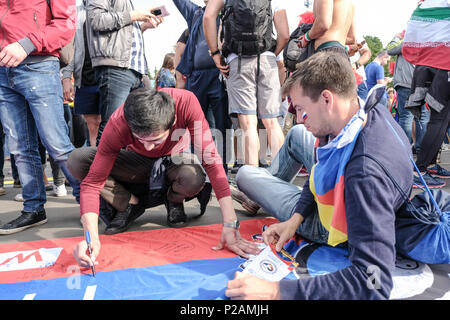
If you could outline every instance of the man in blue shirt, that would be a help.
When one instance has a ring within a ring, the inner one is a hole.
[[[367,78],[366,82],[368,91],[370,91],[375,85],[379,84],[386,85],[392,81],[392,79],[384,76],[384,70],[383,66],[386,65],[390,57],[387,53],[387,51],[383,50],[377,56],[372,62],[365,67],[366,77]]]
[[[224,138],[226,135],[226,129],[230,127],[231,121],[228,116],[227,97],[224,86],[219,78],[220,72],[211,56],[205,37],[203,29],[203,16],[206,7],[202,7],[189,0],[173,0],[175,5],[183,16],[188,25],[189,35],[184,52],[176,69],[182,74],[186,76],[186,82],[185,89],[194,93],[198,99],[201,105],[210,127],[218,130]],[[227,173],[228,169],[226,163],[226,144],[224,140],[222,149],[219,151],[224,161],[224,168]],[[212,111],[213,119],[209,115],[209,111]],[[217,19],[217,29],[219,25],[219,19]],[[205,0],[205,6],[209,1]]]

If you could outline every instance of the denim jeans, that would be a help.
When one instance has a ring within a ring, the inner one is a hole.
[[[45,61],[38,63],[20,65],[14,68],[0,67],[0,116],[6,135],[6,139],[10,152],[14,155],[22,187],[22,192],[24,200],[24,211],[29,212],[41,211],[46,201],[45,187],[42,175],[42,167],[41,160],[38,150],[38,134],[49,154],[61,168],[72,186],[74,195],[79,202],[79,182],[73,178],[67,168],[67,160],[69,155],[74,148],[68,136],[68,128],[64,118],[63,102],[61,81],[59,75],[59,61]]]
[[[228,111],[228,100],[226,93],[222,84],[219,80],[219,72],[216,70],[207,69],[203,70],[194,70],[190,76],[186,79],[186,90],[192,91],[198,99],[209,125],[219,153],[223,160],[225,172],[228,171],[227,161],[228,163],[227,155],[230,154],[227,149],[226,140],[226,129],[231,128],[231,120],[229,120]]]
[[[257,203],[268,213],[281,221],[286,221],[294,214],[296,206],[301,196],[302,189],[292,183],[303,164],[310,173],[314,163],[314,148],[315,138],[301,123],[291,128],[287,135],[284,143],[268,169],[249,166],[244,166],[239,169],[236,178],[236,182],[240,190],[246,194],[249,198]],[[316,242],[326,244],[328,239],[328,231],[322,226],[317,211],[309,215],[297,229],[298,234],[307,239]]]
[[[396,88],[398,105],[399,124],[402,128],[406,134],[411,144],[412,142],[412,124],[414,117],[412,113],[406,108],[406,104],[410,95],[410,88],[400,86]]]
[[[410,94],[410,88],[402,87],[401,86],[396,88],[398,104],[399,124],[405,132],[411,144],[412,142],[412,122],[414,119],[416,126],[416,140],[415,147],[417,151],[420,150],[420,145],[426,130],[430,117],[430,113],[424,105],[421,108],[421,114],[420,119],[416,118],[406,107]]]
[[[132,90],[143,86],[140,74],[130,69],[108,66],[94,67],[95,77],[99,87],[100,97],[100,107],[101,121],[98,132],[97,141],[97,146],[99,142],[103,131],[109,119],[116,109],[118,109],[126,100],[129,94]]]
[[[367,99],[368,93],[367,85],[365,82],[365,81],[358,85],[357,89],[357,93],[358,97],[359,97],[365,101]]]
[[[3,171],[4,167],[4,143],[5,139],[4,136],[3,127],[0,120],[0,187],[2,187],[4,179],[4,175]]]

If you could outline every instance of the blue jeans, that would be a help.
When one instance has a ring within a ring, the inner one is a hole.
[[[131,91],[143,85],[140,74],[130,69],[108,66],[94,67],[95,77],[99,88],[100,96],[100,107],[101,121],[98,132],[97,141],[97,146],[99,142],[103,131],[109,119],[116,109],[118,109],[125,101]]]
[[[430,113],[423,104],[422,106],[420,119],[415,118],[413,115],[406,107],[410,94],[410,88],[402,87],[397,87],[396,92],[397,92],[398,108],[399,120],[399,124],[402,128],[406,134],[411,144],[412,142],[412,122],[414,119],[416,126],[416,141],[415,146],[416,150],[420,150],[420,145],[426,130],[430,117]]]
[[[411,144],[412,142],[412,122],[414,118],[413,114],[409,110],[405,108],[407,102],[410,95],[410,88],[402,87],[400,86],[396,88],[398,105],[399,124],[402,128],[406,134]]]
[[[68,128],[64,118],[63,102],[61,81],[59,75],[59,61],[46,61],[38,63],[20,65],[14,68],[0,67],[0,116],[6,135],[6,139],[10,152],[14,155],[22,187],[22,192],[24,200],[24,211],[29,212],[41,211],[46,201],[46,195],[42,172],[41,159],[38,150],[38,135],[49,154],[61,168],[69,181],[73,189],[73,194],[79,203],[79,182],[72,176],[67,168],[67,160],[69,155],[74,148],[68,136]]]
[[[358,85],[357,89],[357,93],[358,97],[359,97],[365,101],[367,99],[368,93],[367,85],[365,82],[365,81]]]
[[[4,177],[3,171],[4,167],[4,157],[5,159],[4,152],[4,140],[5,142],[4,136],[3,127],[0,120],[0,187],[4,186],[3,185]]]
[[[244,166],[239,169],[236,178],[236,182],[240,190],[246,194],[249,198],[257,203],[268,213],[281,221],[286,221],[294,214],[296,206],[300,198],[302,189],[292,183],[303,164],[310,173],[314,163],[314,147],[315,139],[313,135],[306,130],[304,126],[300,124],[293,127],[289,130],[284,143],[275,158],[267,169],[250,166]],[[328,239],[328,231],[322,226],[316,209],[316,212],[308,216],[298,228],[297,233],[308,240],[320,243],[326,244]]]
[[[227,104],[228,100],[223,86],[219,79],[220,72],[215,68],[213,70],[209,69],[203,70],[194,70],[191,75],[187,78],[186,85],[186,90],[192,91],[198,99],[209,125],[212,130],[212,134],[221,157],[223,161],[225,172],[228,170],[227,165],[228,160],[227,157],[226,134],[226,129],[231,128],[231,120],[229,120]]]

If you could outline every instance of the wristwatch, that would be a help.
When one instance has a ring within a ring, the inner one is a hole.
[[[239,229],[240,225],[240,222],[237,220],[236,220],[232,222],[224,222],[223,225],[225,227],[233,228],[235,229]]]
[[[220,50],[219,49],[215,50],[217,51],[211,52],[211,50],[208,50],[210,56],[213,57],[215,55],[220,53]]]
[[[359,62],[357,60],[355,63],[356,68],[359,69],[361,66]]]

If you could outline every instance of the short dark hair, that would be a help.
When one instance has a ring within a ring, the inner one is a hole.
[[[166,93],[152,89],[140,88],[131,92],[127,98],[124,105],[124,116],[131,131],[141,136],[147,136],[153,133],[169,130],[173,125],[175,120],[175,103],[172,97]]]
[[[383,50],[378,53],[376,58],[382,58],[388,56],[389,56],[388,52],[387,50]]]
[[[324,90],[328,90],[345,98],[352,99],[357,96],[357,88],[354,73],[348,58],[341,54],[329,52],[320,52],[316,53],[304,61],[298,64],[294,73],[288,78],[283,86],[283,94],[288,95],[293,88],[298,85],[302,87],[304,95],[308,96],[311,100],[315,102],[319,99],[320,95]]]

